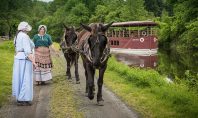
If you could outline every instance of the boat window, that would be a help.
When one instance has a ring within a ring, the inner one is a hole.
[[[111,39],[111,45],[113,45],[113,41]]]
[[[113,45],[116,45],[116,41],[115,40]]]
[[[118,40],[116,45],[119,45],[119,41]]]
[[[156,29],[154,27],[150,26],[144,26],[132,27],[128,26],[130,27],[113,27],[109,29],[106,33],[106,36],[109,37],[119,37],[117,38],[125,37],[131,37],[135,38],[140,37],[151,36],[156,35]],[[114,45],[114,41],[113,44],[114,46],[116,43]],[[129,38],[125,38],[127,39]]]

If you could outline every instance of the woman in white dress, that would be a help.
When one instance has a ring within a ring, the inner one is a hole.
[[[33,99],[33,65],[36,66],[35,61],[33,54],[34,43],[31,40],[27,34],[27,32],[31,31],[32,27],[26,22],[21,22],[18,26],[18,32],[14,40],[15,50],[14,63],[13,68],[12,87],[12,94],[16,99],[18,105],[31,105],[31,103]]]

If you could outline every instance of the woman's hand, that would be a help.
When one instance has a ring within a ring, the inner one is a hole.
[[[50,52],[52,52],[58,57],[60,57],[59,53],[55,50],[53,43],[49,48],[50,50]]]
[[[33,54],[29,54],[28,57],[29,60],[33,62],[35,62],[34,59],[35,61]]]
[[[28,57],[29,60],[32,61],[33,66],[35,67],[39,66],[35,63],[35,59],[33,54],[29,54]]]
[[[34,61],[33,66],[33,67],[35,70],[38,66]]]

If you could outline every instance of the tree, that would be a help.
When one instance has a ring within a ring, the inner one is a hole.
[[[0,31],[3,32],[8,31],[8,33],[5,33],[9,35],[9,37],[12,37],[13,32],[17,31],[16,30],[16,27],[18,23],[22,20],[26,19],[27,17],[27,13],[28,15],[29,11],[31,11],[26,9],[31,9],[32,5],[32,1],[30,0],[3,0],[1,1],[0,10],[0,18],[1,22],[3,22],[8,26],[3,28],[7,28],[9,29],[4,29]],[[3,27],[2,25],[1,27]]]

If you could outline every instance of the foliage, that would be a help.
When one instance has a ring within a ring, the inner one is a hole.
[[[109,22],[113,21],[118,22],[124,21],[141,20],[147,20],[147,19],[152,17],[153,16],[149,16],[147,11],[144,8],[144,1],[142,0],[132,0],[134,1],[128,0],[124,1],[120,0],[108,0],[108,1],[103,4],[105,5],[97,5],[95,12],[94,16],[93,14],[90,20],[92,22]]]
[[[197,53],[198,47],[198,11],[197,7],[198,1],[196,0],[189,0],[187,1],[183,0],[177,1],[169,0],[165,3],[171,5],[171,6],[173,10],[173,14],[171,17],[166,11],[166,10],[163,11],[162,16],[160,20],[160,29],[159,38],[160,36],[159,44],[159,48],[167,50],[168,57],[166,61],[165,59],[161,62],[159,61],[162,65],[164,61],[165,63],[164,67],[161,65],[157,68],[163,73],[168,71],[171,75],[173,79],[177,78],[177,77],[187,81],[186,82],[189,84],[189,88],[198,88],[197,83],[198,79],[197,74],[198,70],[197,68],[198,64],[197,60],[198,56],[198,51]],[[190,76],[186,76],[185,72],[190,72]],[[161,71],[163,70],[168,70],[166,71]],[[162,58],[164,57],[163,55]],[[171,61],[168,60],[173,60]]]
[[[63,34],[63,23],[69,26],[74,26],[79,27],[80,23],[84,23],[87,24],[93,22],[105,22],[105,23],[114,21],[117,22],[121,21],[140,20],[144,20],[151,19],[153,16],[146,11],[144,7],[144,0],[106,0],[108,1],[100,0],[94,0],[96,1],[88,0],[54,0],[53,2],[47,3],[35,0],[34,1],[28,0],[3,0],[1,4],[6,4],[0,8],[2,18],[0,18],[0,27],[2,27],[0,32],[2,35],[6,35],[10,34],[10,36],[14,36],[17,26],[20,21],[28,21],[32,26],[34,31],[30,32],[31,37],[37,33],[37,29],[40,24],[44,24],[47,25],[49,34],[52,35],[52,40],[59,42]],[[16,2],[18,4],[12,4]],[[3,18],[6,16],[8,18]]]
[[[10,35],[8,36],[12,37],[13,33],[14,35],[17,28],[17,25],[19,21],[27,18],[29,16],[26,14],[30,14],[28,13],[31,11],[26,9],[31,9],[32,7],[32,1],[30,0],[2,0],[0,6],[0,22],[4,22],[3,23],[0,27],[2,27],[0,33],[2,35]],[[2,29],[3,28],[5,29]]]

